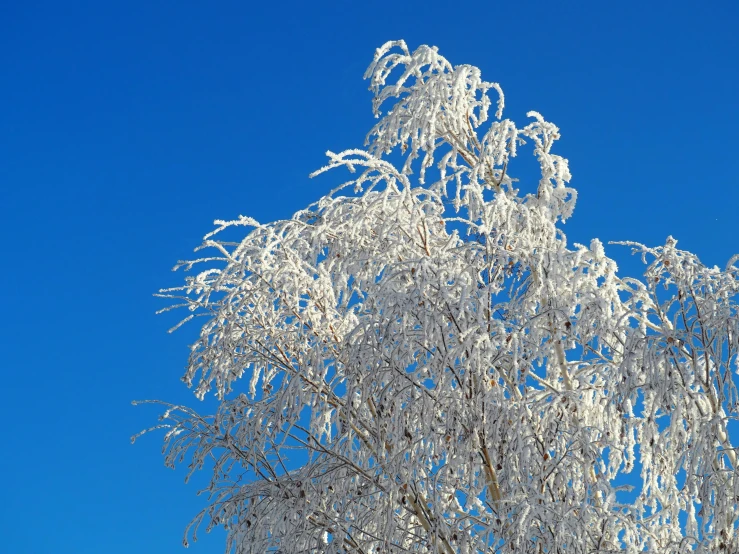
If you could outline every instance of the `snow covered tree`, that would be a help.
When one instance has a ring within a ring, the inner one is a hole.
[[[592,553],[738,553],[739,481],[736,451],[729,434],[739,408],[735,374],[739,371],[738,256],[723,269],[707,267],[670,237],[660,248],[628,243],[645,263],[644,279],[621,278],[599,241],[569,246],[562,226],[576,205],[567,160],[552,152],[560,130],[534,111],[523,128],[503,117],[503,95],[499,85],[482,80],[479,68],[452,65],[432,47],[422,46],[412,52],[399,40],[379,47],[368,70],[377,121],[363,149],[328,154],[329,164],[315,173],[345,168],[351,179],[290,219],[264,224],[247,217],[219,222],[202,244],[214,254],[179,266],[204,269],[161,295],[208,319],[192,348],[185,380],[201,399],[212,390],[220,403],[215,415],[200,415],[189,407],[164,404],[165,455],[168,466],[188,459],[190,474],[202,468],[212,473],[209,505],[192,523],[227,529],[227,551],[238,553]],[[514,157],[531,147],[542,172],[537,184],[516,179]],[[240,241],[219,239],[247,227]]]

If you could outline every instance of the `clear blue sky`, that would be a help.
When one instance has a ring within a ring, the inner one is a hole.
[[[308,181],[308,173],[324,164],[324,151],[358,147],[373,121],[363,73],[376,47],[389,39],[404,38],[412,49],[422,43],[436,44],[451,62],[477,64],[487,79],[500,82],[507,96],[507,116],[521,123],[527,110],[535,109],[560,126],[564,135],[558,152],[569,158],[580,200],[566,231],[571,241],[588,242],[591,237],[661,244],[669,233],[711,264],[722,264],[739,249],[738,108],[739,11],[735,2],[465,2],[255,2],[123,1],[53,2],[4,2],[0,8],[0,226],[4,243],[0,274],[3,314],[0,324],[2,359],[0,462],[0,552],[11,554],[164,554],[180,552],[183,527],[204,503],[193,485],[183,485],[183,472],[163,468],[159,436],[148,436],[132,447],[128,437],[156,420],[157,411],[129,405],[135,397],[197,402],[179,381],[195,327],[167,336],[175,317],[153,315],[162,304],[150,295],[160,287],[179,284],[181,275],[169,272],[176,260],[188,257],[214,219],[250,215],[262,221],[286,217],[323,194],[343,175]],[[190,547],[197,553],[221,552],[222,536],[220,532]],[[621,262],[627,253],[611,246],[607,251]]]

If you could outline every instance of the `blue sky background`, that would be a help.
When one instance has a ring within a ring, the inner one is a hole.
[[[738,104],[739,14],[736,2],[402,2],[392,3],[240,2],[199,3],[186,1],[26,2],[0,4],[0,233],[4,240],[0,274],[2,291],[0,417],[0,551],[11,554],[178,553],[185,524],[205,504],[194,485],[183,485],[184,473],[163,468],[158,435],[130,445],[129,436],[156,421],[156,409],[130,406],[133,398],[158,398],[193,404],[197,402],[179,380],[196,327],[166,335],[176,316],[153,316],[163,304],[151,295],[160,287],[178,285],[182,275],[169,272],[176,260],[188,257],[214,219],[250,215],[264,221],[286,217],[328,191],[344,177],[340,173],[309,181],[308,173],[324,164],[324,151],[359,147],[373,122],[364,74],[376,48],[389,39],[404,38],[411,48],[434,43],[450,61],[480,66],[486,79],[500,82],[507,96],[506,115],[523,124],[526,111],[535,109],[560,126],[564,135],[557,152],[569,158],[580,200],[566,228],[570,241],[635,240],[657,245],[671,233],[708,263],[722,265],[739,249]],[[221,552],[221,532],[190,547],[197,553]],[[637,269],[622,248],[607,249],[628,272]]]

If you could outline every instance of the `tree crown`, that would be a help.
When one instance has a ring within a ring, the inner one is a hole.
[[[643,280],[621,278],[599,241],[569,246],[561,224],[572,214],[576,200],[566,159],[551,152],[560,130],[534,111],[523,128],[503,117],[504,97],[498,84],[483,81],[479,68],[452,65],[431,46],[410,51],[402,40],[379,47],[367,71],[377,123],[367,137],[366,149],[328,153],[329,163],[315,174],[344,167],[352,178],[289,220],[261,224],[249,217],[217,222],[202,244],[215,254],[178,265],[188,270],[203,263],[206,268],[161,295],[206,318],[183,378],[200,399],[213,390],[220,402],[217,412],[205,417],[184,406],[167,405],[164,418],[166,464],[190,458],[190,473],[207,465],[212,472],[209,505],[193,522],[227,528],[228,550],[238,553],[379,552],[723,552],[738,550],[739,491],[736,454],[729,437],[729,422],[737,415],[738,277],[737,256],[723,270],[705,267],[693,254],[677,249],[674,238],[655,248],[628,242],[646,263]],[[540,168],[540,181],[522,193],[513,172],[513,158],[531,146]],[[233,226],[251,229],[236,243],[219,238]],[[639,486],[629,494],[621,475],[640,470]],[[242,392],[234,389],[243,377],[250,385]]]

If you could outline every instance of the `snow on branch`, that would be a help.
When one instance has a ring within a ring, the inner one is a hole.
[[[451,65],[434,47],[422,46],[412,52],[402,40],[380,47],[367,71],[377,123],[367,137],[367,149],[328,153],[328,163],[312,175],[349,173],[334,190],[287,220],[261,224],[250,218],[217,222],[200,247],[213,253],[177,266],[189,272],[182,286],[160,290],[160,296],[206,320],[192,349],[183,379],[200,400],[213,391],[219,407],[206,417],[190,408],[162,403],[164,436],[166,465],[188,464],[188,476],[201,469],[211,474],[208,505],[194,520],[191,534],[223,525],[227,532],[227,551],[238,554],[359,553],[662,553],[739,553],[739,477],[732,429],[739,412],[736,376],[739,371],[739,270],[733,257],[724,270],[705,267],[695,255],[678,249],[671,236],[660,248],[628,243],[645,261],[644,279],[622,278],[599,240],[568,246],[563,227],[577,201],[567,160],[553,151],[560,130],[535,111],[524,128],[502,118],[503,95],[499,85],[482,80],[478,67]],[[517,180],[515,158],[530,146],[541,170],[538,183]],[[490,90],[497,94],[496,118],[489,122]],[[248,229],[238,241],[223,239],[243,227]],[[631,492],[623,475],[638,485]]]

